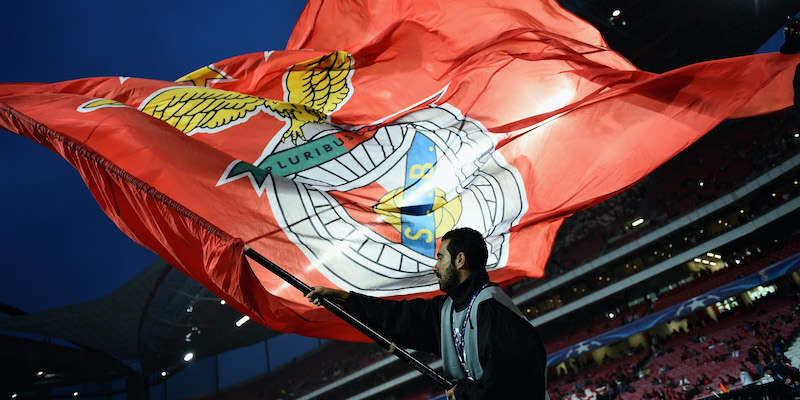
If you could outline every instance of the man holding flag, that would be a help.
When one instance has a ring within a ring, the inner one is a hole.
[[[325,287],[315,287],[307,296],[312,303],[319,305],[322,296],[344,306],[346,310],[397,341],[399,345],[441,355],[446,378],[456,381],[456,385],[447,391],[447,399],[546,398],[546,356],[543,344],[537,332],[506,294],[495,284],[491,282],[485,268],[488,252],[482,234],[470,228],[458,228],[445,234],[436,253],[437,262],[433,268],[441,290],[447,294],[428,300],[420,299],[397,301],[382,299]]]

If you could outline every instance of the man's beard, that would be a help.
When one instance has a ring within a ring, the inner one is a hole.
[[[459,279],[459,275],[458,271],[453,262],[451,262],[446,269],[443,275],[439,277],[439,282],[441,290],[446,293],[456,288],[460,284]]]

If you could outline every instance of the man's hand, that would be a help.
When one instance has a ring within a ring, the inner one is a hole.
[[[456,386],[454,384],[454,386],[446,391],[446,396],[447,400],[456,400],[455,394],[454,394]]]
[[[306,296],[312,304],[319,306],[321,303],[320,298],[326,298],[333,302],[341,305],[347,300],[349,293],[344,291],[320,286],[312,287],[312,291],[307,294]]]

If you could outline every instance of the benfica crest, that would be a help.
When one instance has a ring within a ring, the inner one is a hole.
[[[437,240],[454,227],[469,226],[483,233],[489,246],[488,268],[503,268],[508,256],[508,231],[527,209],[521,176],[495,149],[496,139],[479,122],[463,116],[453,105],[435,103],[447,89],[369,125],[356,127],[331,124],[329,116],[345,104],[355,90],[350,80],[355,70],[350,54],[338,52],[297,64],[285,72],[283,80],[284,100],[280,101],[199,86],[178,86],[161,89],[148,96],[137,109],[164,121],[189,136],[201,133],[218,135],[262,112],[284,122],[283,128],[272,137],[257,160],[234,160],[221,174],[217,187],[242,179],[250,181],[255,196],[265,196],[283,230],[327,278],[345,290],[367,291],[376,295],[413,293],[437,288],[432,271]],[[193,83],[235,78],[209,66],[178,80]],[[78,110],[86,112],[105,107],[124,106],[105,99],[83,104]]]

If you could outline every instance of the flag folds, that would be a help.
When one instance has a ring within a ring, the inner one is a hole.
[[[484,234],[490,247],[489,268],[493,280],[503,283],[541,275],[555,234],[564,218],[626,189],[725,119],[773,112],[792,105],[792,80],[799,56],[770,54],[709,61],[658,75],[640,70],[609,48],[596,30],[550,0],[526,2],[474,0],[444,1],[310,1],[298,22],[286,50],[247,54],[211,64],[172,82],[116,77],[91,78],[51,84],[0,84],[0,127],[24,135],[60,154],[79,171],[103,210],[124,232],[258,322],[280,331],[327,338],[357,340],[364,338],[323,309],[312,307],[298,292],[261,267],[247,262],[242,253],[245,243],[309,285],[329,285],[384,297],[434,296],[438,288],[431,270],[436,243],[452,227],[471,226]]]

